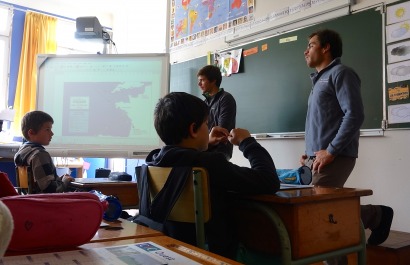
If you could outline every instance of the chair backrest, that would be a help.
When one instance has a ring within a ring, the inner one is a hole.
[[[207,222],[210,218],[210,204],[209,191],[208,174],[205,168],[194,167],[192,177],[189,178],[184,189],[169,215],[168,219],[174,221],[195,223],[195,209],[194,178],[195,174],[200,174],[201,178],[201,183],[197,183],[201,189],[200,194],[201,192],[202,198],[203,206],[204,221]],[[170,167],[158,167],[148,166],[148,177],[150,185],[151,198],[155,197],[164,185],[172,168]]]
[[[28,166],[16,166],[16,174],[17,176],[16,180],[17,184],[17,188],[20,190],[19,194],[31,194],[32,192],[33,178],[31,172],[31,168]]]
[[[183,222],[195,223],[196,227],[197,246],[205,249],[205,240],[204,223],[208,222],[211,216],[211,206],[209,192],[209,183],[207,170],[203,168],[195,167],[192,170],[192,176],[188,178],[185,186],[181,194],[170,213],[167,220]],[[148,179],[150,187],[150,196],[152,200],[163,187],[172,169],[171,167],[158,167],[148,166]]]

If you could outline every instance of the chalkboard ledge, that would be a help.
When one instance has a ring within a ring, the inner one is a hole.
[[[258,140],[267,139],[282,139],[299,138],[304,138],[304,132],[289,132],[285,133],[264,133],[250,134]]]
[[[283,139],[304,139],[305,132],[288,132],[286,133],[261,133],[251,134],[251,136],[258,140]],[[384,130],[380,128],[381,129],[361,129],[360,132],[360,136],[363,137],[377,137],[384,136]]]

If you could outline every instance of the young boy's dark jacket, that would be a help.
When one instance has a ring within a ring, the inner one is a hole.
[[[211,219],[206,228],[207,243],[210,251],[226,256],[231,256],[232,238],[229,233],[231,225],[228,220],[228,215],[229,209],[234,202],[233,198],[229,192],[245,194],[272,194],[279,190],[280,184],[274,163],[268,152],[253,138],[249,137],[241,142],[239,148],[245,157],[249,160],[251,168],[239,166],[227,161],[222,153],[202,152],[192,149],[183,148],[176,146],[166,146],[161,149],[153,150],[147,157],[146,162],[148,165],[164,167],[202,167],[207,169],[209,176],[209,181],[211,196]],[[167,221],[165,227],[168,235],[191,244],[195,244],[195,232],[194,227],[186,224]]]

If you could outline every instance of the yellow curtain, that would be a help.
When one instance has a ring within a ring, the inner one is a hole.
[[[37,70],[37,64],[36,59],[38,54],[55,54],[57,49],[56,38],[56,30],[57,18],[52,17],[37,13],[27,12],[25,18],[24,32],[21,53],[18,77],[16,89],[16,93],[14,103],[14,108],[16,112],[13,125],[13,129],[14,135],[21,135],[21,128],[20,126],[21,120],[25,113],[35,109],[36,104]]]

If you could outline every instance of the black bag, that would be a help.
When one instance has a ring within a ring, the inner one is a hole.
[[[108,178],[109,175],[111,171],[110,169],[100,168],[99,168],[95,170],[95,178]]]

